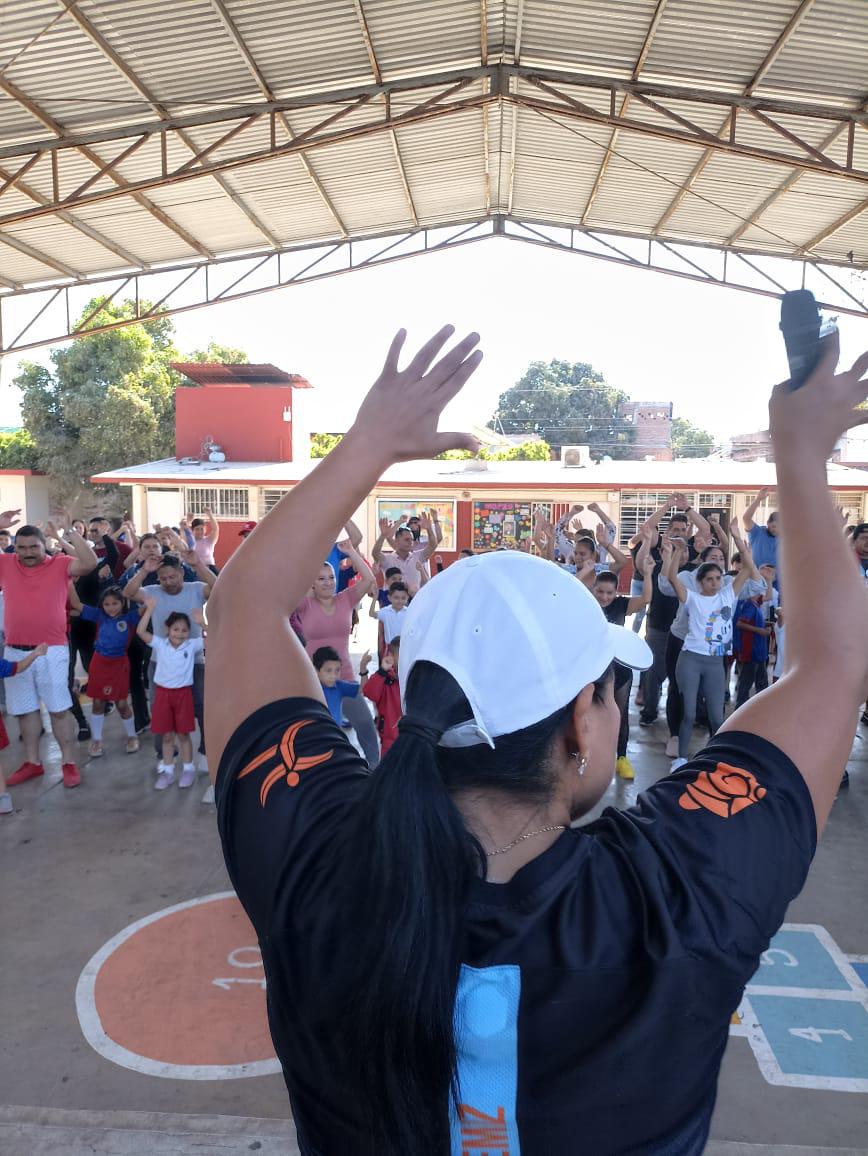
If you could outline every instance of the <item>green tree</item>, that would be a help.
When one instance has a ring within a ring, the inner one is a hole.
[[[688,420],[683,418],[673,418],[672,423],[671,444],[674,458],[701,458],[706,457],[711,453],[715,443],[713,435],[709,432],[694,425]]]
[[[231,347],[213,341],[203,350],[196,350],[181,359],[190,362],[232,364],[249,364],[249,355],[242,350]]]
[[[38,468],[38,464],[36,444],[28,432],[23,429],[12,431],[0,432],[0,469],[10,469],[14,470]]]
[[[553,360],[547,364],[540,361],[532,362],[520,380],[501,394],[496,411],[488,425],[507,434],[536,433],[558,453],[564,444],[586,444],[599,456],[608,455],[614,458],[630,458],[635,428],[620,417],[619,407],[629,399],[625,393],[608,385],[602,375],[587,364]]]
[[[168,362],[177,359],[171,318],[158,316],[148,322],[89,335],[86,330],[134,315],[134,302],[104,302],[98,298],[88,304],[78,322],[86,321],[84,335],[51,354],[53,369],[25,362],[13,383],[22,393],[22,423],[35,444],[36,466],[52,478],[54,502],[84,511],[95,497],[88,480],[92,474],[170,455],[174,452],[174,390],[180,379]],[[113,504],[101,488],[99,505]]]
[[[342,438],[343,434],[323,433],[313,433],[311,436],[311,458],[324,458],[339,443]]]

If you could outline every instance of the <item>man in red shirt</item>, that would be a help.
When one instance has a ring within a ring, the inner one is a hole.
[[[14,554],[0,554],[0,583],[5,595],[6,658],[13,662],[19,661],[42,643],[48,644],[48,651],[27,669],[6,682],[7,709],[18,718],[24,744],[25,762],[8,780],[9,787],[44,774],[38,751],[41,728],[40,702],[44,703],[50,714],[53,734],[61,749],[64,787],[78,786],[81,779],[76,763],[68,677],[67,602],[70,580],[96,569],[97,558],[89,544],[75,531],[67,531],[65,538],[75,552],[75,556],[47,555],[44,535],[38,527],[25,524],[16,533]],[[8,511],[0,515],[0,530],[14,525],[21,511]]]

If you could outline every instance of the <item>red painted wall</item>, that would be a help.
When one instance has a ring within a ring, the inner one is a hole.
[[[284,409],[292,406],[292,387],[205,386],[201,387],[179,387],[176,391],[176,457],[199,457],[204,439],[208,436],[222,446],[229,460],[261,462],[292,460],[291,423],[283,420]]]

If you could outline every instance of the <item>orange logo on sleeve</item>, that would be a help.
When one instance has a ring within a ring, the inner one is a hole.
[[[333,749],[319,755],[295,757],[295,737],[302,728],[310,724],[313,720],[307,719],[293,724],[285,731],[280,743],[268,748],[250,762],[237,776],[240,780],[279,756],[280,764],[266,775],[260,787],[260,803],[264,807],[271,788],[283,777],[290,788],[297,786],[300,781],[300,774],[329,760],[333,754]]]
[[[723,818],[729,818],[761,800],[767,793],[765,788],[760,786],[751,772],[719,762],[714,771],[701,771],[693,782],[686,785],[684,793],[678,798],[681,808],[690,811],[705,809]]]

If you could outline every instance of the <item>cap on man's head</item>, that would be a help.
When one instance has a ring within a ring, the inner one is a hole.
[[[457,681],[470,705],[474,719],[447,730],[439,741],[443,747],[469,746],[485,743],[493,747],[495,738],[518,731],[550,717],[605,672],[615,658],[631,669],[648,669],[653,658],[647,643],[632,631],[609,623],[592,592],[572,575],[542,559],[517,551],[497,551],[464,559],[421,588],[410,604],[401,634],[400,687],[404,704],[408,680],[416,661],[429,661],[443,668]]]
[[[241,526],[239,532],[239,536],[245,536],[250,533],[256,528],[257,524],[255,521],[245,521]]]

